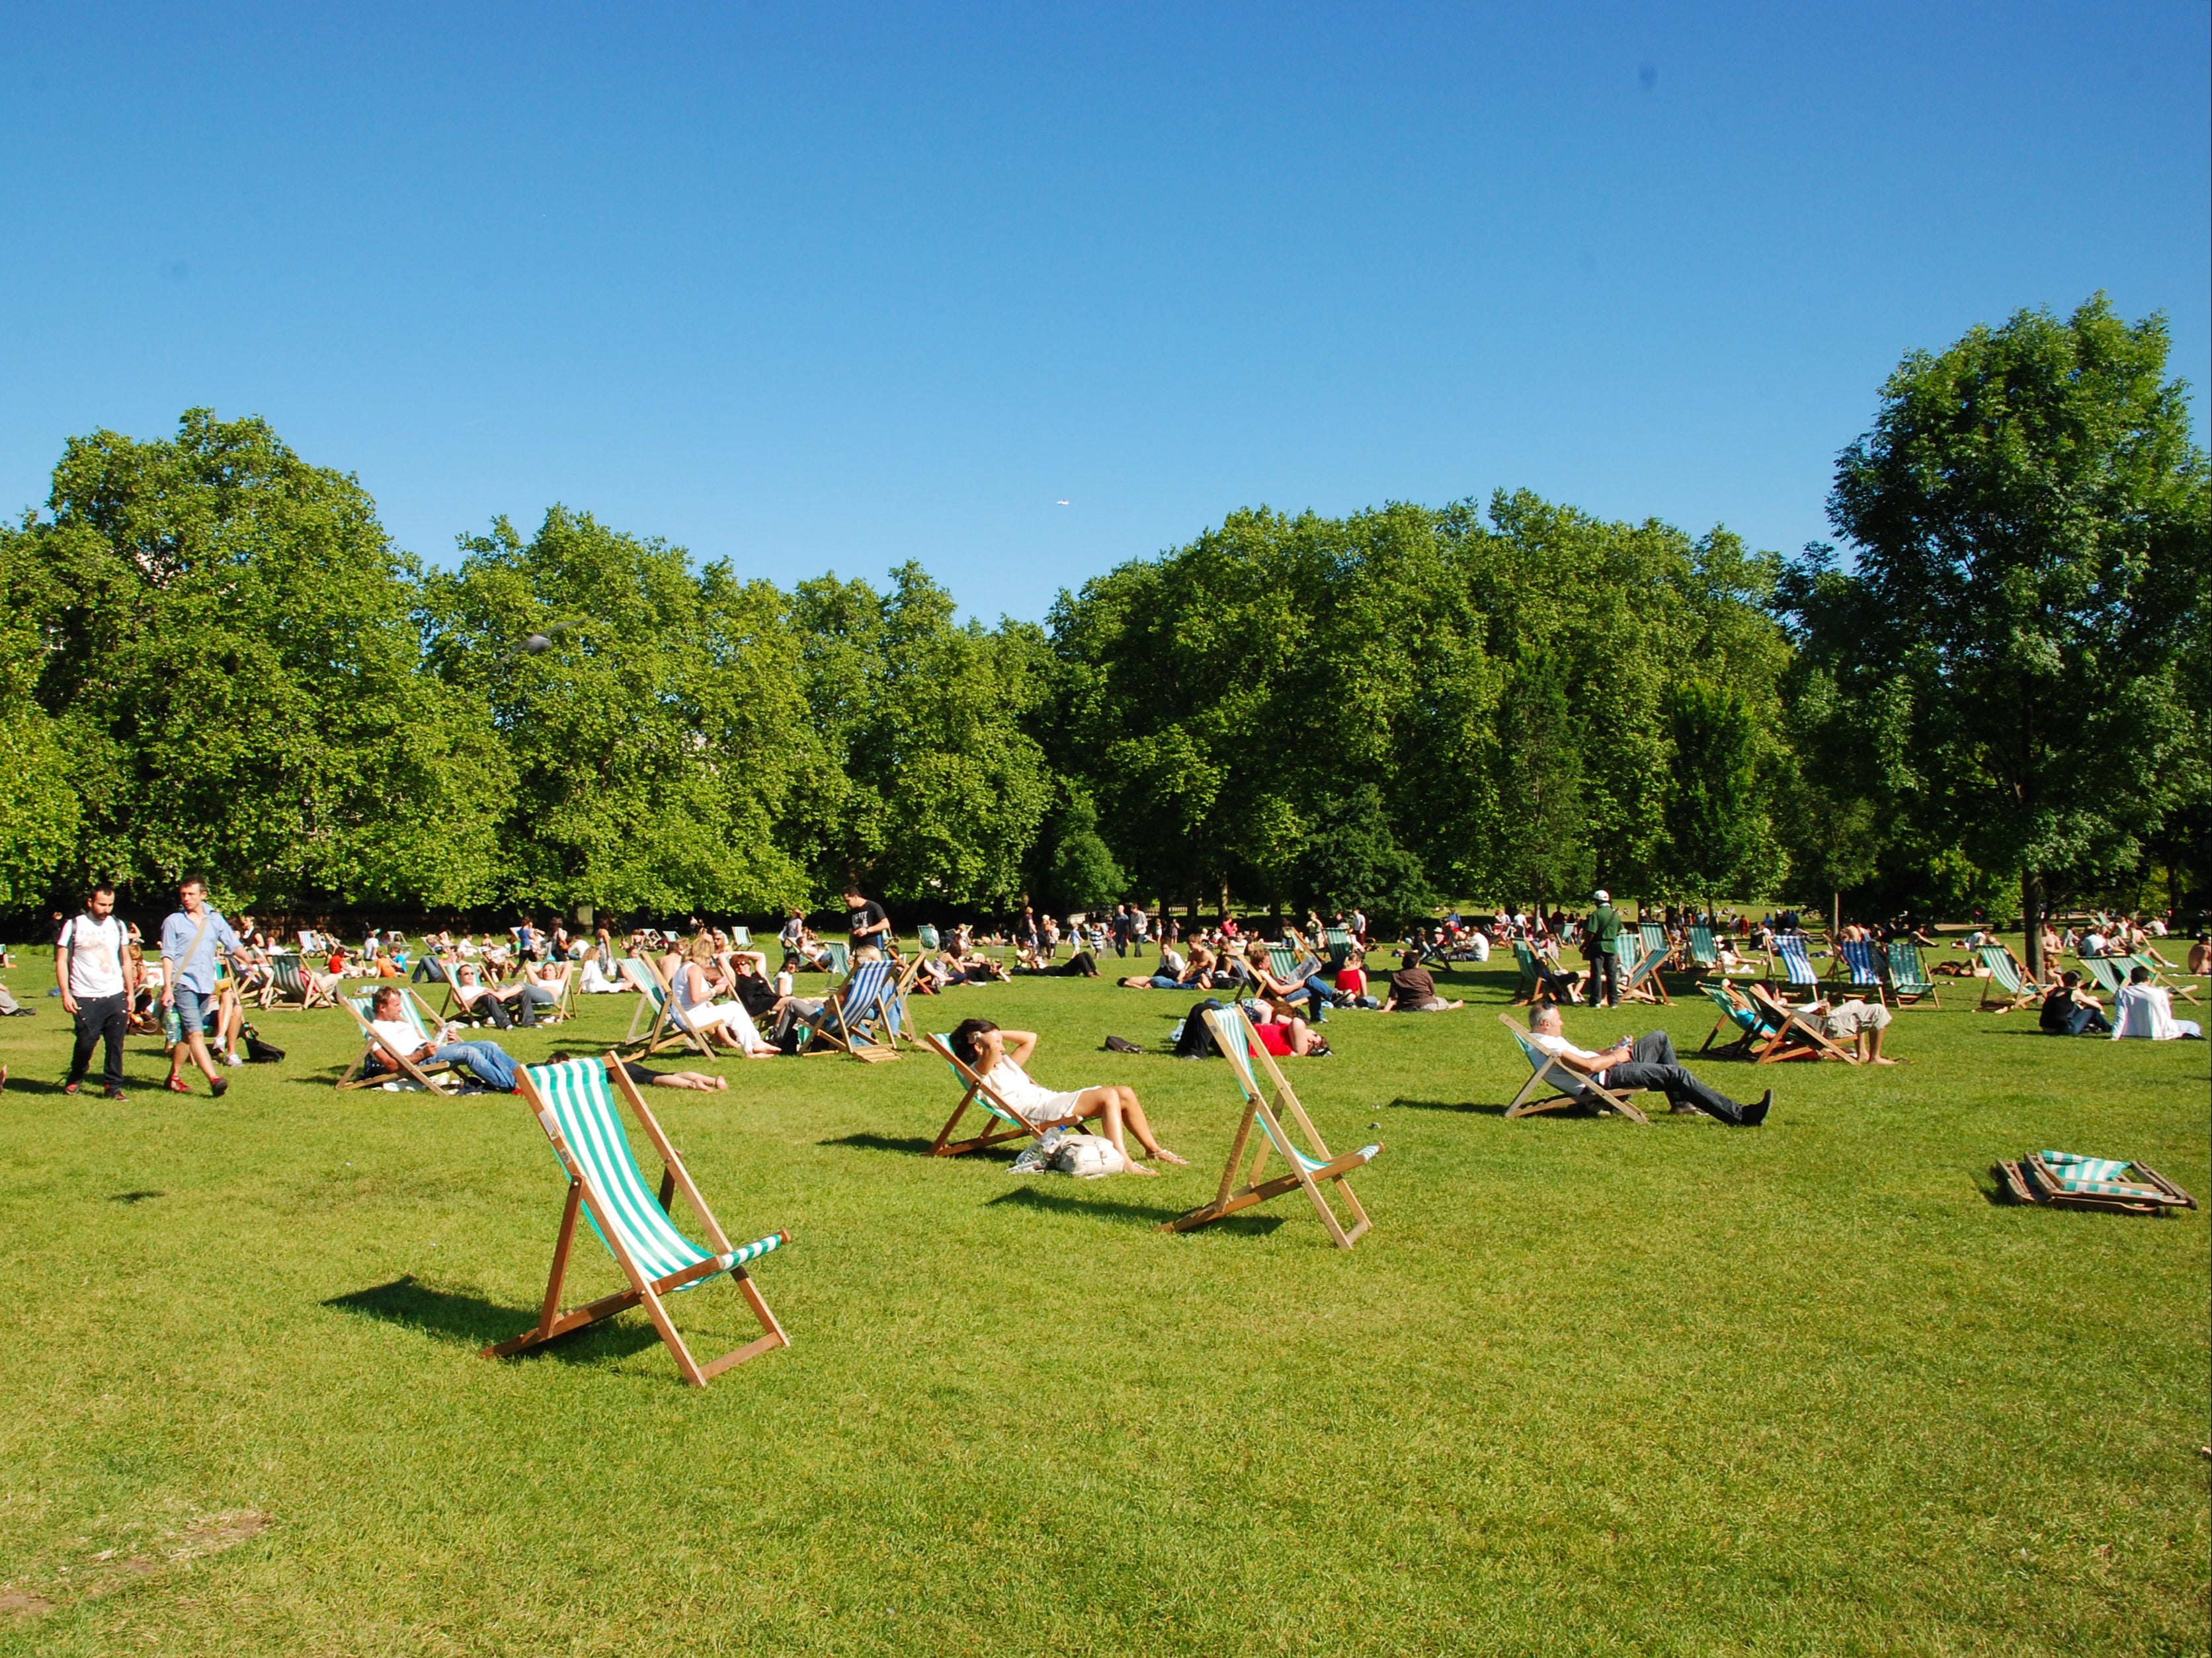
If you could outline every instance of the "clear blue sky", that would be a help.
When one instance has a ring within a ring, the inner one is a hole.
[[[1901,353],[2039,303],[2063,311],[2101,287],[2127,316],[2166,310],[2202,437],[2211,307],[2208,6],[1554,9],[1129,9],[1079,20],[1006,10],[571,8],[9,9],[0,70],[0,510],[40,503],[64,439],[101,426],[154,438],[191,404],[263,416],[307,459],[357,471],[400,544],[435,561],[501,512],[527,528],[556,500],[776,580],[921,560],[975,613],[1040,616],[1058,586],[1187,539],[1246,503],[1340,513],[1396,498],[1431,503],[1522,485],[1605,515],[1729,527],[1784,550],[1822,535],[1828,472]]]

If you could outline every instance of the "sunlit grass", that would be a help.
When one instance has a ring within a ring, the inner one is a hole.
[[[543,1137],[515,1100],[334,1093],[353,1040],[342,1014],[262,1015],[287,1064],[244,1069],[224,1102],[163,1096],[153,1045],[133,1041],[128,1106],[58,1092],[66,1034],[41,953],[9,977],[37,1018],[0,1023],[0,1252],[12,1316],[0,1357],[0,1651],[318,1653],[747,1652],[2203,1651],[2207,1641],[2207,1222],[2019,1211],[1990,1201],[1990,1161],[2040,1146],[2144,1158],[2207,1197],[2208,1047],[2043,1040],[2027,1015],[1975,1015],[1971,981],[1899,1017],[1896,1070],[1711,1065],[1730,1092],[1778,1089],[1769,1126],[1498,1115],[1526,1071],[1497,1023],[1511,969],[1457,975],[1458,1014],[1335,1017],[1336,1057],[1289,1067],[1331,1143],[1387,1146],[1358,1182],[1376,1230],[1345,1255],[1295,1199],[1186,1237],[1154,1229],[1212,1189],[1237,1112],[1223,1066],[1096,1052],[1109,1031],[1158,1046],[1187,1000],[1090,982],[1031,981],[920,1005],[938,1029],[969,1011],[1042,1031],[1042,1080],[1131,1082],[1191,1170],[1092,1183],[1010,1177],[1004,1160],[922,1158],[954,1093],[935,1060],[729,1062],[730,1093],[651,1096],[733,1237],[786,1227],[795,1241],[757,1272],[794,1345],[690,1391],[639,1314],[516,1363],[474,1356],[534,1317],[562,1194]],[[628,998],[589,1001],[574,1025],[501,1037],[519,1057],[594,1049],[629,1019]],[[720,1285],[675,1303],[698,1352],[721,1352],[751,1333],[737,1297]],[[1687,1052],[1711,1023],[1701,998],[1650,1014],[1569,1013],[1583,1040],[1663,1023]],[[579,1296],[614,1286],[611,1263],[584,1239]]]

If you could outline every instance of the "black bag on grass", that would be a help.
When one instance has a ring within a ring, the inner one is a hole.
[[[286,1058],[285,1051],[264,1041],[252,1024],[248,1023],[241,1027],[248,1063],[280,1063]]]

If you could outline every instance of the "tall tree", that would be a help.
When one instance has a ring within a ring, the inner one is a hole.
[[[1668,868],[1677,884],[1700,896],[1710,916],[1715,892],[1743,893],[1756,888],[1772,852],[1764,776],[1767,746],[1747,699],[1729,688],[1692,680],[1671,688],[1664,700],[1672,750],[1664,813]]]
[[[1942,354],[1911,353],[1885,386],[1875,426],[1841,455],[1829,512],[1858,552],[1853,585],[1866,634],[1834,649],[1872,663],[1908,690],[1919,780],[1907,801],[1930,841],[1984,867],[2016,870],[2032,967],[2040,970],[2039,921],[2054,879],[2111,878],[2137,865],[2143,841],[2179,796],[2202,798],[2205,780],[2179,674],[2182,645],[2201,631],[2212,521],[2205,453],[2190,442],[2185,387],[2164,376],[2169,340],[2162,316],[2125,323],[2099,294],[2063,321],[2046,311],[2021,311],[2001,328],[1978,327]]]

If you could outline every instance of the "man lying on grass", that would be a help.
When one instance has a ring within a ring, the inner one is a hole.
[[[501,1091],[513,1091],[515,1081],[514,1061],[495,1042],[486,1040],[457,1042],[447,1040],[457,1027],[449,1022],[441,1027],[439,1042],[425,1042],[403,1016],[400,990],[394,986],[380,988],[373,998],[371,1027],[376,1039],[369,1057],[372,1070],[398,1074],[398,1055],[416,1064],[436,1063],[461,1066],[488,1085]]]
[[[1036,1033],[1001,1029],[988,1019],[969,1018],[955,1028],[950,1038],[951,1051],[988,1084],[996,1098],[1036,1130],[1076,1125],[1091,1114],[1100,1116],[1106,1133],[1131,1172],[1149,1175],[1158,1172],[1136,1163],[1127,1152],[1124,1132],[1133,1134],[1147,1155],[1178,1167],[1188,1161],[1162,1146],[1155,1138],[1133,1089],[1118,1085],[1099,1085],[1073,1091],[1054,1093],[1032,1079],[1023,1066],[1039,1041]]]
[[[1564,1037],[1562,1019],[1556,1005],[1542,1004],[1530,1009],[1530,1025],[1535,1044],[1571,1069],[1590,1077],[1601,1086],[1622,1090],[1643,1090],[1666,1093],[1674,1112],[1701,1110],[1732,1126],[1753,1127],[1763,1122],[1772,1103],[1771,1088],[1751,1106],[1741,1105],[1700,1081],[1677,1062],[1669,1035],[1656,1030],[1632,1041],[1626,1039],[1602,1053],[1593,1053],[1574,1046]]]

